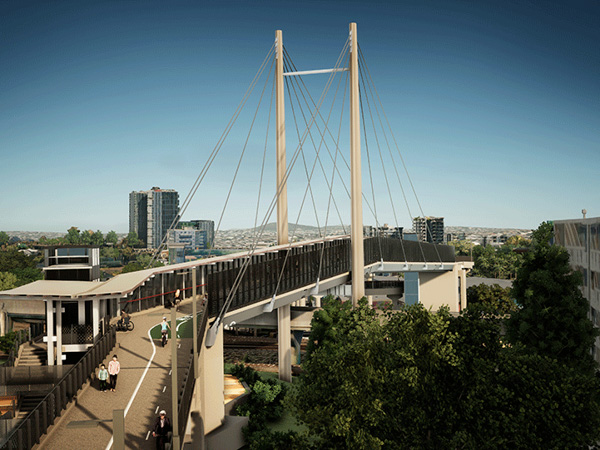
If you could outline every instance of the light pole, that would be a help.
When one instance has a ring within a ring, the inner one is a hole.
[[[177,338],[176,309],[174,306],[171,310],[171,330],[172,352],[172,398],[173,437],[172,446],[173,450],[180,450],[180,445],[178,409],[178,387],[177,366],[178,368],[177,359]]]

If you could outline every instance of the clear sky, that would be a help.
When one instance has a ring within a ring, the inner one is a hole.
[[[578,218],[585,207],[589,217],[600,217],[600,1],[551,1],[249,1],[230,2],[46,1],[7,0],[0,3],[0,230],[65,231],[73,225],[83,229],[128,232],[128,193],[157,186],[178,190],[184,199],[272,44],[275,30],[282,28],[284,43],[299,69],[332,68],[348,35],[348,22],[357,21],[360,45],[398,142],[425,214],[445,217],[445,225],[534,228],[543,220]],[[183,218],[218,220],[256,103],[240,120]],[[264,126],[250,141],[241,175],[220,228],[252,227],[266,130]],[[398,224],[410,229],[410,218],[397,185],[391,190],[398,201]],[[290,186],[290,222],[295,222],[304,187]],[[379,222],[395,222],[383,190],[377,205]],[[337,198],[344,223],[349,223],[349,203],[343,196]],[[274,159],[274,139],[269,140],[268,159]],[[295,135],[288,108],[288,137]],[[365,195],[369,184],[363,159]],[[315,224],[309,213],[300,223]],[[274,185],[271,163],[267,185]],[[374,222],[365,208],[365,224]],[[328,194],[319,188],[321,203]],[[379,168],[375,175],[381,185],[382,174]],[[313,83],[325,83],[327,75]],[[264,191],[263,201],[273,193]]]

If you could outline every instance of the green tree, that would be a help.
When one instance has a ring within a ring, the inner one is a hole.
[[[18,280],[16,275],[10,272],[0,272],[0,291],[12,289],[12,288],[17,287],[17,284]]]
[[[134,231],[130,231],[127,236],[125,240],[127,245],[131,247],[140,247],[144,244],[143,243],[139,238],[136,232]]]
[[[596,443],[600,435],[599,381],[594,375],[566,366],[557,360],[504,345],[498,316],[486,305],[475,305],[464,310],[458,318],[453,318],[445,308],[434,314],[424,309],[422,305],[413,305],[399,312],[377,313],[363,303],[355,309],[329,299],[321,312],[316,313],[312,323],[320,322],[318,334],[311,333],[312,349],[303,367],[304,371],[290,401],[298,418],[307,425],[317,447],[337,449],[420,448],[426,449],[449,448],[579,448]]]
[[[470,307],[476,304],[482,304],[487,305],[497,314],[507,314],[516,310],[517,306],[511,297],[511,288],[509,287],[503,288],[497,284],[490,286],[482,283],[478,285],[472,286],[467,289],[467,303]]]
[[[523,261],[523,256],[519,253],[514,252],[514,246],[506,244],[498,248],[491,246],[478,246],[474,247],[473,252],[474,267],[471,276],[476,276],[492,278],[511,279],[515,278],[517,272]]]
[[[0,246],[6,245],[9,241],[9,237],[7,233],[3,231],[0,231]]]
[[[116,246],[118,242],[118,237],[115,231],[112,230],[108,232],[105,237],[105,241],[107,244],[111,244],[114,246]]]
[[[77,227],[73,226],[67,230],[67,234],[65,235],[65,239],[67,243],[73,245],[77,245],[81,244],[81,237],[79,229]]]
[[[42,271],[37,268],[38,259],[26,255],[14,248],[2,251],[0,251],[0,272],[9,272],[17,276],[17,281],[16,285],[19,286],[38,280],[42,278]]]
[[[466,240],[453,240],[448,243],[448,245],[454,246],[456,255],[465,256],[470,256],[475,245],[471,242]]]
[[[581,272],[571,270],[569,263],[569,255],[564,247],[549,244],[553,235],[552,224],[545,221],[533,234],[533,249],[525,255],[525,260],[513,285],[512,293],[520,308],[511,317],[507,324],[508,335],[513,343],[523,345],[531,352],[559,360],[566,364],[588,370],[596,369],[596,365],[591,355],[591,349],[599,332],[588,318],[589,302],[584,298],[580,289],[582,282]]]
[[[95,246],[100,246],[104,245],[104,237],[101,231],[99,230],[98,230],[92,234],[91,239],[91,244]]]

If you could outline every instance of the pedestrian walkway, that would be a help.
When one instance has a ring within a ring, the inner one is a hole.
[[[85,450],[106,449],[112,438],[112,422],[103,422],[92,428],[67,428],[67,424],[75,421],[112,419],[112,410],[117,409],[125,409],[125,434],[126,448],[135,449],[155,449],[155,442],[151,435],[151,429],[159,411],[165,409],[169,418],[173,417],[171,405],[171,341],[167,347],[162,348],[159,340],[151,340],[149,330],[159,324],[165,315],[170,320],[170,310],[162,308],[155,308],[131,315],[136,327],[132,332],[117,332],[117,345],[103,363],[108,367],[108,362],[115,353],[121,365],[121,370],[117,381],[116,392],[100,392],[98,379],[94,378],[90,386],[79,393],[75,404],[63,414],[57,424],[51,427],[38,448],[52,450]],[[182,385],[192,345],[191,339],[180,339],[178,354],[178,383]],[[182,303],[178,317],[190,314],[192,306],[190,301]]]

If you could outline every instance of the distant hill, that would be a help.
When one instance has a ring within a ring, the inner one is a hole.
[[[288,229],[291,231],[295,229],[300,232],[311,232],[318,233],[319,228],[315,226],[311,226],[291,223],[288,223]],[[264,232],[269,232],[273,233],[277,232],[277,226],[276,222],[272,222],[267,224],[264,228]],[[255,228],[241,229],[237,229],[225,230],[228,231],[240,231],[255,232],[260,231],[261,227],[257,227]],[[327,228],[329,230],[340,229],[344,228],[340,225],[328,225]],[[345,228],[349,230],[349,224]],[[322,225],[321,229],[325,228]]]

